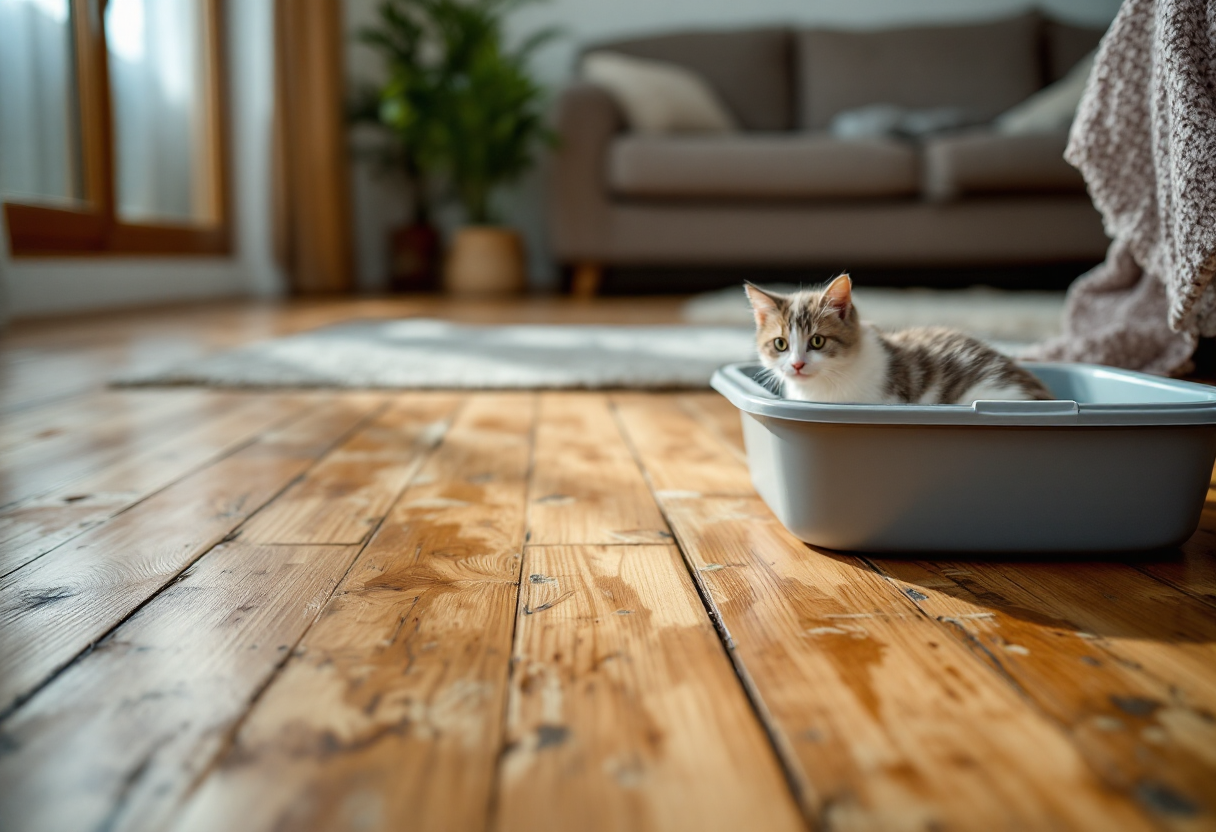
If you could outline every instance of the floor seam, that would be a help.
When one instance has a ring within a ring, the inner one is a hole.
[[[91,652],[94,648],[108,639],[129,620],[136,615],[161,594],[166,588],[179,581],[198,563],[218,546],[231,539],[252,517],[279,498],[298,480],[318,465],[331,450],[361,428],[376,416],[382,408],[374,410],[349,429],[337,437],[312,462],[302,473],[288,481],[254,512],[244,518],[232,529],[203,550],[97,638],[25,694],[15,700],[0,712],[0,724],[2,724],[35,696],[50,685],[62,674]]]
[[[299,646],[325,611],[365,552],[374,540],[392,510],[409,489],[413,481],[446,440],[446,429],[443,440],[426,450],[419,463],[410,473],[409,479],[396,495],[380,520],[362,542],[348,545],[357,549],[343,573],[335,582],[330,592],[318,606],[316,614],[287,651],[281,661],[276,664],[265,681],[251,696],[243,712],[227,729],[218,749],[182,794],[167,816],[174,817],[179,814],[202,785],[214,772],[234,746],[240,730],[250,717],[267,690],[271,687],[294,656]],[[386,401],[353,429],[337,441],[317,460],[316,465],[342,442],[373,421],[391,407],[391,401]],[[462,397],[446,421],[449,427],[467,404],[469,397]]]
[[[806,789],[796,774],[801,770],[796,764],[796,757],[775,728],[757,688],[735,650],[735,643],[706,584],[680,541],[678,528],[672,521],[628,430],[621,417],[615,398],[609,398],[609,406],[618,429],[644,478],[651,496],[673,535],[673,541],[722,647],[726,658],[738,681],[751,711],[769,743],[793,800],[804,822],[815,828],[817,822],[806,810]],[[715,441],[724,442],[718,437],[714,436]]]
[[[305,407],[301,412],[270,424],[263,430],[233,446],[227,450],[210,458],[135,500],[127,504],[95,523],[86,527],[30,560],[0,575],[0,580],[16,573],[83,535],[107,524],[171,487],[243,451],[271,432],[290,425],[305,418],[324,403],[317,403],[310,407]],[[40,495],[12,505],[0,515],[0,519],[9,512],[21,509],[28,503],[39,499]],[[43,493],[48,493],[73,481],[69,481],[55,486]],[[80,476],[89,476],[90,472]]]
[[[536,460],[537,436],[540,419],[540,394],[533,392],[532,397],[533,418],[529,435],[529,459],[525,476],[523,532],[521,536],[519,575],[516,584],[517,588],[515,613],[512,619],[511,654],[508,659],[505,695],[502,702],[501,731],[491,779],[491,785],[483,828],[488,832],[494,828],[500,802],[503,762],[508,750],[509,720],[520,635],[519,624],[524,606],[524,578],[530,534],[530,517],[532,483]]]

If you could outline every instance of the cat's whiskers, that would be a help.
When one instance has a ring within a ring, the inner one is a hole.
[[[767,367],[762,367],[756,376],[756,380],[763,386],[767,388],[775,388],[775,392],[780,393],[782,388],[782,379],[779,373],[775,369]]]

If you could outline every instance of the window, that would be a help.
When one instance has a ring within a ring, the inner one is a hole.
[[[10,235],[10,248],[15,256],[79,253],[219,253],[229,251],[229,238],[219,0],[0,0],[0,191]]]

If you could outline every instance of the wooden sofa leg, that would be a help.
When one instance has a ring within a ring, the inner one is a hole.
[[[573,297],[583,299],[590,299],[598,294],[603,275],[603,268],[599,263],[583,262],[575,266],[571,287],[571,293]]]

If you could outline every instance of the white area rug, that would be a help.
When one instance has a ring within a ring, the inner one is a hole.
[[[695,297],[686,304],[683,315],[690,325],[657,326],[528,325],[478,326],[424,319],[356,322],[258,343],[234,350],[153,370],[132,373],[114,380],[119,385],[195,385],[225,387],[544,389],[575,388],[704,388],[717,367],[754,358],[753,327],[750,309],[740,287]],[[957,327],[1010,352],[1058,332],[1064,293],[1016,293],[985,289],[951,291],[858,288],[856,297],[864,318],[886,328],[936,324]]]
[[[155,371],[131,374],[114,380],[119,385],[200,385],[225,387],[444,388],[503,389],[533,388],[705,388],[715,368],[755,357],[751,327],[677,326],[568,326],[546,325],[477,326],[425,319],[350,323],[264,342]]]

